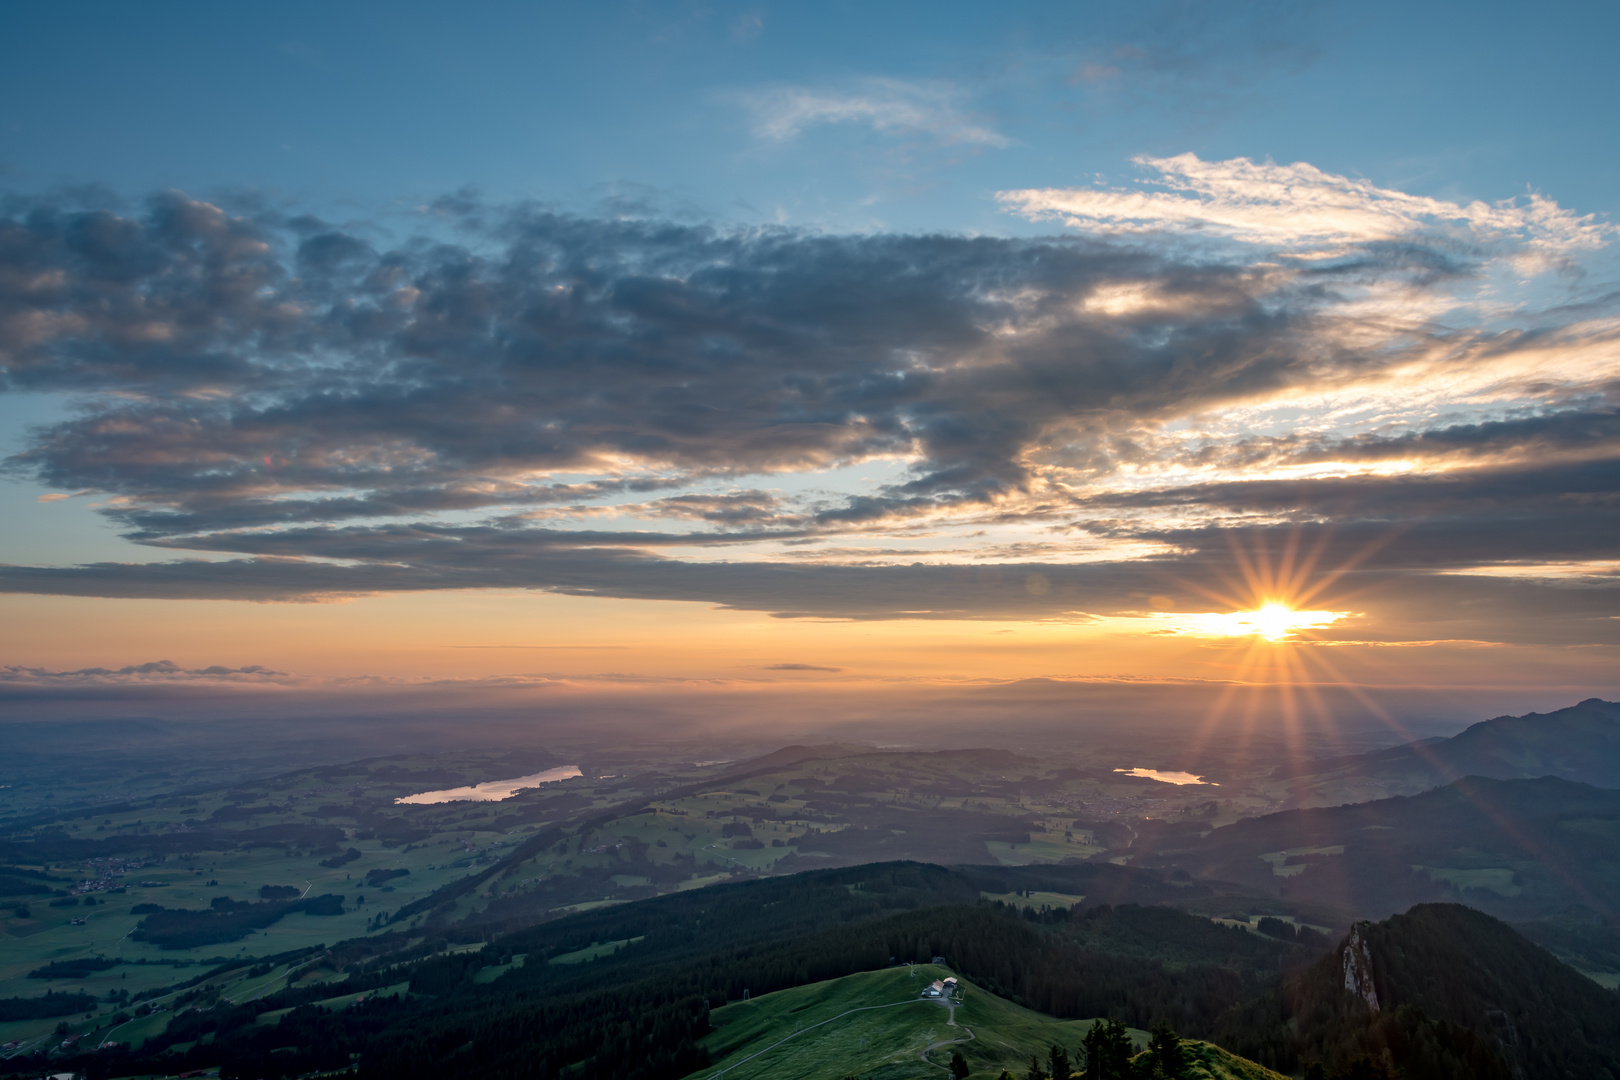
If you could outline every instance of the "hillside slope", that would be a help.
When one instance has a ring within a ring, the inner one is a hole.
[[[918,997],[930,981],[953,976],[949,968],[921,965],[863,973],[782,991],[725,1006],[710,1013],[714,1032],[703,1041],[714,1057],[713,1064],[691,1075],[693,1080],[721,1076],[731,1080],[841,1080],[852,1075],[867,1080],[901,1080],[942,1075],[953,1050],[963,1055],[973,1077],[996,1078],[1004,1068],[1022,1077],[1032,1054],[1046,1060],[1048,1048],[1056,1044],[1075,1060],[1091,1020],[1062,1020],[1015,1005],[964,979],[958,1005]],[[1279,1074],[1207,1043],[1186,1041],[1187,1080],[1282,1080]],[[1148,1032],[1129,1029],[1136,1050],[1146,1047]]]
[[[1221,1042],[1287,1072],[1315,1059],[1341,1069],[1361,1057],[1392,1060],[1409,1080],[1524,1077],[1593,1080],[1620,1077],[1620,998],[1571,969],[1497,919],[1459,904],[1428,904],[1382,922],[1357,924],[1336,950],[1271,994],[1225,1017]]]
[[[1296,903],[1312,902],[1337,909],[1354,918],[1381,918],[1422,902],[1462,900],[1505,919],[1545,919],[1578,904],[1606,918],[1620,912],[1620,791],[1549,778],[1533,780],[1465,779],[1422,794],[1341,806],[1286,811],[1244,820],[1200,835],[1165,830],[1151,839],[1151,851],[1136,858],[1136,865],[1188,871],[1193,877],[1237,882]]]

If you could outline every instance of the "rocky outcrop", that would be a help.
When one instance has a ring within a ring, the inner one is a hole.
[[[1345,989],[1363,1001],[1374,1015],[1381,1009],[1374,981],[1370,952],[1364,931],[1368,924],[1363,922],[1354,925],[1342,949],[1342,966]]]

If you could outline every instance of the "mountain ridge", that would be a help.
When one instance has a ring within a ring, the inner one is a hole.
[[[1424,904],[1380,922],[1358,922],[1335,949],[1271,994],[1228,1015],[1217,1041],[1239,1054],[1288,1071],[1310,1061],[1367,1062],[1366,1077],[1391,1075],[1375,1071],[1381,1063],[1397,1065],[1410,1080],[1433,1078],[1611,1078],[1620,1076],[1620,1015],[1613,992],[1599,987],[1497,919],[1462,904]]]
[[[1270,774],[1276,779],[1333,776],[1380,777],[1439,786],[1471,775],[1495,779],[1532,779],[1547,775],[1607,788],[1620,788],[1620,703],[1593,697],[1554,712],[1499,716],[1481,721],[1448,738],[1420,740],[1385,749],[1279,767]]]

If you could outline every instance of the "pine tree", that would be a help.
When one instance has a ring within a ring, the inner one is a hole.
[[[1166,1020],[1162,1019],[1153,1026],[1149,1048],[1150,1058],[1155,1069],[1166,1078],[1180,1078],[1185,1067],[1184,1057],[1181,1047],[1181,1040]]]
[[[1074,1075],[1067,1052],[1060,1046],[1054,1044],[1049,1047],[1049,1064],[1051,1080],[1072,1080]]]
[[[1334,1074],[1336,1080],[1388,1080],[1395,1080],[1395,1075],[1385,1058],[1364,1054]]]
[[[957,1080],[964,1080],[969,1076],[970,1070],[968,1063],[959,1051],[953,1049],[949,1067],[952,1074]]]
[[[1087,1080],[1128,1080],[1131,1074],[1132,1043],[1125,1025],[1116,1020],[1094,1022],[1084,1039],[1085,1069],[1083,1075]]]

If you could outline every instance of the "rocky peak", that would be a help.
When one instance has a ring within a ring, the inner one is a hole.
[[[1342,963],[1345,989],[1366,1003],[1370,1011],[1375,1014],[1380,1010],[1380,1004],[1374,982],[1370,952],[1364,931],[1367,923],[1358,923],[1353,926],[1342,948]]]

